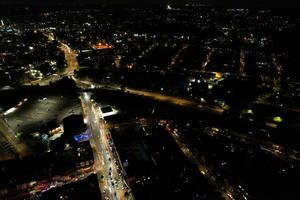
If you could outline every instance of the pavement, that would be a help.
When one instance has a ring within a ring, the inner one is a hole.
[[[146,97],[154,100],[162,102],[180,106],[185,107],[189,107],[198,110],[211,113],[218,115],[222,115],[225,110],[224,109],[217,106],[213,106],[202,103],[191,99],[173,96],[166,95],[161,93],[148,91],[144,90],[138,90],[133,88],[125,87],[124,92],[135,95],[140,96]],[[84,81],[77,79],[73,77],[73,79],[77,84],[80,88],[86,89],[90,89],[92,84],[94,88],[101,88],[109,90],[115,90],[120,91],[121,89],[120,85],[114,84],[97,84],[90,81]]]
[[[103,176],[103,180],[99,182],[102,194],[105,198],[113,200],[121,199],[122,200],[130,200],[134,199],[130,189],[127,184],[125,179],[124,170],[123,170],[119,159],[114,147],[106,122],[102,117],[98,107],[95,103],[91,101],[89,93],[83,93],[81,96],[83,109],[84,108],[87,119],[90,132],[92,136],[90,140],[94,150],[95,164],[98,176],[99,177]],[[129,195],[124,195],[127,191]]]
[[[118,200],[134,200],[132,193],[125,180],[124,170],[121,169],[122,166],[112,141],[109,140],[110,134],[103,118],[99,110],[91,100],[86,92],[81,98],[83,110],[92,136],[90,141],[94,151],[94,158],[95,160],[94,169],[98,176],[99,184],[103,199]],[[57,105],[56,103],[61,101],[60,97],[48,97],[31,102],[30,109],[24,111],[20,108],[13,109],[13,112],[7,114],[5,117],[8,118],[8,123],[1,118],[0,121],[0,134],[15,148],[16,152],[24,154],[24,153],[29,151],[27,147],[22,144],[16,137],[14,132],[10,128],[8,124],[10,124],[18,131],[25,127],[30,127],[34,124],[40,123],[49,119],[49,114],[53,115],[53,111],[63,109],[65,105]],[[59,80],[66,76],[73,77],[75,72],[79,67],[77,60],[77,53],[69,47],[69,46],[58,40],[60,44],[60,49],[64,52],[67,65],[67,67],[62,74],[50,76],[43,79],[23,84],[26,85],[38,85],[43,86]],[[44,34],[50,41],[55,39],[49,34]]]
[[[118,173],[121,165],[118,158],[115,153],[112,152],[111,142],[107,140],[109,139],[109,133],[108,128],[107,128],[99,110],[91,100],[89,93],[83,93],[80,97],[82,105],[83,112],[87,121],[91,137],[90,141],[94,151],[95,166],[95,170],[98,176],[100,190],[104,199],[116,200],[120,199],[129,200],[134,199],[134,198],[122,175],[121,177]],[[65,44],[59,41],[61,44],[61,50],[64,52],[66,61],[68,66],[64,73],[64,76],[68,76],[74,78],[74,73],[79,67],[77,59],[77,53]],[[129,196],[124,194],[128,192]],[[49,39],[54,39],[50,37]]]
[[[13,131],[2,117],[0,117],[0,133],[2,137],[3,138],[11,145],[15,152],[19,154],[22,158],[23,157],[27,155],[31,154],[31,152],[29,148],[23,143],[19,141],[19,138],[18,140],[14,131]]]
[[[154,92],[145,91],[127,88],[126,87],[125,92],[132,94],[147,97],[151,98],[155,100],[163,102],[170,103],[174,105],[177,105],[185,107],[190,107],[195,109],[220,115],[221,114],[224,112],[224,109],[218,107],[206,105],[200,103],[189,99],[172,96],[165,95],[160,93]]]
[[[131,200],[135,198],[126,182],[126,175],[121,163],[115,148],[105,121],[102,116],[97,105],[93,102],[88,93],[82,93],[80,97],[82,104],[82,108],[86,117],[89,129],[92,136],[90,141],[94,151],[95,165],[95,170],[98,176],[99,184],[103,198],[103,199],[118,200],[118,199],[125,200]],[[165,95],[160,93],[138,90],[131,88],[126,88],[124,92],[140,96],[151,98],[158,101],[170,103],[176,105],[188,107],[217,114],[222,114],[224,110],[220,108],[206,105],[201,105],[197,102],[187,99]],[[58,40],[60,44],[60,49],[64,52],[67,65],[67,67],[62,74],[48,77],[44,79],[29,83],[30,84],[49,85],[50,81],[56,81],[66,76],[73,78],[79,87],[90,88],[91,86],[98,87],[104,87],[100,85],[95,86],[93,82],[87,83],[83,83],[74,78],[74,73],[79,67],[77,60],[77,55],[76,51],[72,50],[69,46]],[[114,90],[120,90],[120,86],[110,85],[107,87]],[[188,156],[193,157],[191,153],[187,148],[183,148],[183,150]],[[50,41],[55,39],[50,35],[45,34]],[[38,110],[41,109],[39,102],[36,106]],[[205,170],[203,166],[199,165],[200,170]],[[40,119],[44,119],[45,116],[39,116]],[[228,197],[228,194],[223,196]],[[129,195],[125,195],[126,192]]]
[[[25,132],[23,133],[35,131],[42,125],[53,120],[61,120],[65,117],[71,114],[71,112],[76,113],[80,113],[81,109],[80,104],[75,101],[77,100],[76,96],[72,97],[73,96],[59,95],[49,95],[45,94],[45,96],[39,98],[35,97],[28,98],[28,101],[23,104],[22,106],[16,107],[16,110],[4,116],[6,117],[7,123],[16,133],[21,132]]]

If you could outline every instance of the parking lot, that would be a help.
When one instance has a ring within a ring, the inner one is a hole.
[[[16,106],[14,111],[6,115],[5,118],[10,127],[17,133],[31,133],[37,130],[42,126],[54,120],[55,120],[59,123],[64,117],[69,115],[73,113],[80,113],[81,109],[78,98],[75,96],[68,96],[61,94],[50,94],[42,97],[38,96],[28,97],[28,99],[25,103],[20,106]]]
[[[10,144],[1,136],[0,137],[0,160],[6,160],[13,159],[14,157],[14,150]]]

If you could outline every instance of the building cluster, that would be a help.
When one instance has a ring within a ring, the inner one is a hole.
[[[65,64],[64,57],[62,52],[54,41],[50,41],[39,31],[32,29],[28,30],[21,26],[9,20],[5,20],[0,28],[0,38],[1,42],[0,49],[0,68],[1,86],[10,85],[19,85],[42,79],[52,74],[58,73],[65,68]]]
[[[300,78],[297,72],[300,62],[298,53],[300,17],[294,15],[270,10],[258,10],[213,8],[187,4],[176,8],[170,5],[145,8],[135,7],[101,7],[93,9],[52,9],[33,12],[29,7],[16,15],[0,18],[0,86],[1,100],[0,143],[16,158],[0,161],[0,199],[28,199],[35,198],[44,200],[65,199],[103,199],[119,197],[122,190],[124,198],[129,198],[131,191],[136,199],[290,199],[300,195],[292,180],[299,177],[300,147],[298,143],[300,130]],[[14,141],[26,143],[35,152],[23,157],[16,153],[21,144]],[[36,145],[41,144],[41,151],[37,151]],[[6,152],[0,150],[0,157]],[[31,116],[37,112],[41,116]]]

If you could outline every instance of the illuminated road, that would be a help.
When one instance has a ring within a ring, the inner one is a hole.
[[[134,199],[130,189],[127,185],[124,177],[126,177],[123,170],[114,146],[112,143],[110,134],[107,128],[106,122],[102,118],[98,106],[93,103],[88,93],[83,93],[81,96],[82,105],[91,135],[91,144],[94,150],[95,166],[99,181],[99,184],[103,198],[113,200],[122,199]],[[222,114],[224,110],[220,108],[206,105],[201,105],[197,102],[187,99],[172,96],[168,96],[163,94],[132,89],[126,87],[125,92],[136,95],[151,98],[155,100],[181,106],[188,107],[217,114]],[[64,73],[60,75],[60,77],[67,76],[72,77],[79,87],[87,88],[94,87],[103,87],[103,85],[94,85],[94,83],[86,81],[82,82],[74,78],[74,71],[78,69],[79,67],[77,60],[77,56],[76,52],[66,45],[60,42],[61,44],[61,49],[65,54],[65,58],[68,66]],[[192,159],[194,160],[201,171],[205,173],[209,173],[205,169],[204,165],[192,155],[187,148],[181,149]],[[108,88],[115,90],[120,90],[120,86],[108,85]],[[49,84],[49,81],[42,80],[38,82],[40,85]],[[228,194],[223,194],[224,198],[228,198],[231,194],[227,191]],[[49,39],[54,39],[50,37]]]
[[[214,49],[210,49],[212,50],[209,50],[208,55],[207,53],[206,60],[202,63],[201,70],[202,71],[206,71],[206,68],[211,59],[212,56],[214,52]]]
[[[64,53],[67,66],[65,70],[60,74],[53,74],[49,76],[39,80],[31,81],[27,83],[24,83],[24,85],[35,85],[46,86],[53,82],[59,81],[61,79],[66,76],[70,77],[73,76],[75,71],[79,69],[79,65],[77,61],[77,52],[72,49],[66,44],[59,40],[55,40],[60,44],[59,46],[60,50]],[[54,39],[52,35],[50,34],[43,33],[45,37],[47,37],[49,41],[53,41]]]
[[[259,148],[267,153],[271,154],[276,157],[283,160],[292,161],[300,161],[300,157],[299,153],[295,153],[295,151],[286,149],[282,146],[275,144],[270,141],[266,142],[264,140],[245,134],[233,131],[226,129],[222,129],[214,128],[215,131],[212,133],[214,134],[229,138],[234,138],[239,141],[243,143],[254,145],[259,147]]]
[[[245,54],[244,50],[241,50],[240,53],[240,66],[239,71],[241,75],[246,75],[246,68],[245,70],[246,63],[245,58]]]
[[[131,94],[150,98],[154,100],[175,105],[178,105],[184,107],[189,107],[198,110],[220,115],[225,111],[221,108],[216,106],[212,106],[199,102],[185,98],[170,96],[156,92],[153,92],[141,90],[125,87],[124,92]],[[89,81],[83,81],[73,78],[79,87],[84,88],[84,89],[91,88],[91,84],[92,85],[96,88],[101,88],[111,90],[121,90],[121,88],[119,85],[111,84],[96,84]]]
[[[51,179],[44,180],[40,181],[34,181],[26,183],[21,184],[23,185],[18,185],[16,186],[17,190],[8,190],[8,193],[4,192],[4,196],[0,196],[8,199],[23,199],[25,194],[31,194],[31,195],[36,197],[41,195],[42,193],[47,191],[55,187],[59,187],[68,184],[72,183],[77,181],[86,179],[88,176],[94,173],[92,167],[87,167],[85,168],[76,170],[72,173],[68,173],[68,175],[58,176],[56,176]],[[0,189],[0,193],[1,195],[1,191]],[[23,186],[26,185],[26,187]]]
[[[98,176],[99,184],[103,199],[118,200],[133,200],[134,198],[131,192],[124,179],[122,173],[120,176],[119,169],[121,168],[117,158],[116,157],[116,153],[112,153],[112,149],[115,147],[111,147],[107,137],[110,134],[105,125],[105,122],[102,118],[98,108],[91,100],[89,94],[83,93],[80,97],[82,105],[82,108],[86,117],[90,133],[91,133],[91,138],[90,142],[94,152],[94,161],[95,159],[94,169]],[[30,85],[40,84],[38,85],[49,85],[50,81],[53,82],[57,81],[66,76],[72,77],[80,88],[79,82],[74,77],[74,72],[79,69],[79,65],[77,59],[77,53],[67,45],[60,41],[58,41],[60,44],[60,48],[64,53],[67,66],[64,72],[57,76],[51,76],[47,78],[40,80],[32,82],[31,81]],[[50,34],[43,34],[50,40],[54,40],[53,36]]]
[[[90,95],[86,93],[85,93],[80,96],[81,100],[83,109],[84,109],[89,129],[91,136],[90,142],[94,151],[95,167],[95,169],[97,173],[99,181],[99,184],[103,198],[106,199],[108,198],[112,200],[115,200],[116,198],[113,193],[112,186],[110,181],[108,177],[108,173],[106,165],[106,160],[108,160],[107,155],[107,154],[101,144],[100,120],[98,116],[95,113],[94,107],[90,99]]]
[[[73,76],[75,71],[79,69],[79,65],[77,59],[77,53],[73,50],[67,45],[63,43],[59,43],[61,44],[60,49],[64,52],[65,56],[65,59],[67,63],[67,67],[64,73],[64,75],[69,76]]]
[[[125,92],[126,92],[137,95],[151,98],[158,101],[170,103],[176,105],[187,107],[190,107],[199,110],[210,112],[216,114],[221,114],[225,111],[222,108],[214,107],[206,105],[203,105],[198,102],[183,98],[176,97],[174,96],[170,96],[154,92],[151,92],[133,89],[127,88],[126,87]]]
[[[300,113],[300,108],[293,108],[280,105],[280,103],[272,103],[268,101],[270,100],[267,100],[273,96],[271,95],[275,95],[271,93],[265,93],[260,95],[259,95],[255,101],[254,103],[256,104],[260,104],[268,106],[279,109],[282,109],[287,111]]]
[[[272,60],[272,62],[276,69],[277,75],[277,76],[274,81],[274,91],[279,91],[281,90],[281,86],[283,73],[284,72],[283,67],[279,62],[275,54],[272,54],[271,58]]]
[[[173,57],[170,66],[171,64],[171,66],[176,64],[179,57],[182,53],[184,50],[188,48],[188,45],[184,45],[183,47],[179,49],[175,56]]]
[[[190,148],[185,142],[181,132],[176,129],[172,128],[167,122],[165,127],[168,132],[172,135],[174,139],[184,154],[192,161],[198,166],[198,170],[206,177],[207,177],[214,186],[219,189],[224,198],[231,199],[249,199],[248,194],[245,190],[239,187],[235,187],[228,182],[228,180],[220,176],[216,176],[213,172],[214,171],[207,167],[209,166],[201,155],[198,154],[197,150]],[[281,146],[270,142],[264,142],[263,140],[255,138],[255,137],[233,131],[225,129],[221,129],[214,127],[208,127],[209,132],[206,132],[210,135],[214,135],[226,137],[230,139],[234,138],[238,141],[246,144],[255,145],[264,152],[282,160],[291,162],[300,160],[299,153],[295,152],[297,151],[288,150]],[[195,131],[199,131],[202,129],[195,129]]]
[[[217,176],[212,173],[212,169],[211,171],[206,164],[202,157],[200,157],[195,151],[191,150],[189,146],[185,144],[181,135],[179,131],[170,128],[169,124],[166,124],[166,130],[174,139],[178,146],[181,150],[197,167],[200,173],[207,178],[212,185],[218,190],[224,199],[228,200],[232,199],[236,199],[234,197],[234,188],[230,185],[226,179],[220,180],[220,177]],[[247,199],[246,194],[244,197],[245,200]]]
[[[95,166],[95,170],[98,176],[99,184],[103,199],[117,200],[119,199],[123,200],[128,199],[134,199],[131,193],[128,188],[123,185],[125,181],[116,175],[118,170],[116,165],[115,158],[112,154],[109,146],[107,140],[108,130],[105,128],[104,121],[101,117],[100,113],[91,100],[89,94],[85,93],[80,96],[80,97],[84,113],[87,120],[88,126],[91,134],[91,138],[90,142],[94,151]],[[64,52],[67,65],[68,65],[65,71],[61,76],[68,76],[73,78],[78,85],[78,81],[74,77],[74,73],[79,67],[77,59],[77,53],[64,43],[60,42],[61,44],[60,48]],[[117,187],[118,185],[122,185],[120,190]],[[125,195],[126,190],[129,195]],[[54,39],[50,35],[50,39]]]
[[[104,198],[108,198],[112,200],[118,200],[116,199],[124,200],[129,199],[133,200],[134,198],[124,178],[125,176],[120,163],[119,159],[114,146],[111,140],[111,136],[106,123],[102,117],[99,108],[96,104],[91,101],[89,93],[83,93],[81,96],[82,103],[87,119],[88,125],[90,129],[91,136],[91,143],[94,149],[95,161],[95,167],[99,176],[103,176],[103,180],[99,182],[102,189],[102,194]],[[125,194],[127,191],[128,195]]]
[[[266,105],[272,107],[286,110],[287,111],[295,112],[300,113],[300,108],[298,107],[289,107],[292,105],[286,105],[286,106],[280,103],[274,103],[269,101],[269,97],[270,98],[275,94],[273,93],[265,93],[257,97],[257,99],[254,103]],[[281,87],[283,77],[282,77],[284,72],[284,68],[279,62],[277,58],[273,53],[271,58],[274,66],[275,66],[276,70],[276,76],[274,79],[274,81],[273,92],[277,92],[281,91]]]
[[[61,51],[63,51],[65,57],[66,65],[67,63],[67,67],[65,70],[62,74],[62,76],[73,76],[75,71],[79,69],[79,65],[77,60],[77,56],[78,56],[75,50],[72,49],[66,44],[56,38],[56,40],[60,45],[59,47]],[[51,41],[55,40],[55,39],[52,34],[47,34],[43,32],[44,36],[47,37],[49,41]]]

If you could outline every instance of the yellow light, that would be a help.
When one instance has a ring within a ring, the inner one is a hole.
[[[280,117],[278,116],[274,116],[276,117],[273,117],[273,121],[277,123],[280,123],[284,120]]]
[[[127,67],[128,69],[132,69],[133,68],[133,64],[128,64]]]
[[[277,124],[268,122],[265,122],[265,125],[272,128],[277,128],[279,126]]]
[[[212,133],[218,133],[220,131],[219,128],[213,127],[210,129],[214,132]]]
[[[246,112],[248,114],[253,114],[253,111],[251,109],[247,109]]]
[[[223,74],[219,72],[215,72],[215,76],[218,80],[219,79],[223,77]]]

